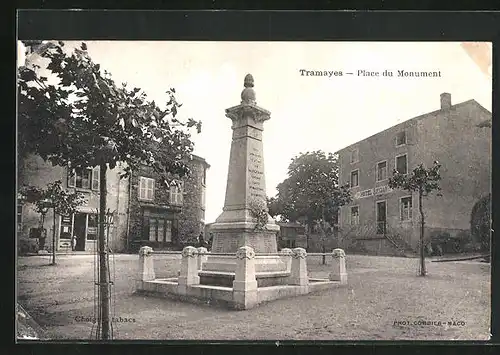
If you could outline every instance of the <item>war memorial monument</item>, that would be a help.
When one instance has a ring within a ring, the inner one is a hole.
[[[149,247],[142,247],[139,253],[139,269],[136,287],[138,292],[187,301],[222,305],[237,309],[249,309],[261,303],[281,298],[303,295],[313,291],[340,286],[346,284],[345,254],[340,248],[332,252],[333,263],[329,279],[315,279],[307,277],[306,250],[301,248],[277,250],[276,234],[280,228],[267,212],[266,203],[266,188],[263,149],[263,123],[270,119],[271,113],[257,105],[252,74],[246,74],[244,81],[244,87],[239,105],[226,109],[226,116],[232,120],[232,137],[225,200],[223,211],[210,228],[214,236],[211,253],[204,248],[185,247],[182,253],[181,267],[177,278],[156,279],[154,269],[154,251]]]

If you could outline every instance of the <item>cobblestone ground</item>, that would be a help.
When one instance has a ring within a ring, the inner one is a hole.
[[[483,340],[489,338],[490,315],[490,264],[471,261],[440,263],[427,262],[429,277],[417,277],[418,260],[410,258],[378,257],[347,255],[348,286],[299,297],[274,301],[246,311],[233,311],[201,305],[195,305],[157,298],[134,295],[134,275],[137,265],[137,255],[116,255],[111,263],[114,282],[112,315],[117,318],[113,328],[113,339],[143,339],[238,340],[383,340]],[[58,256],[58,266],[50,266],[48,257],[26,257],[18,259],[18,301],[44,330],[48,338],[89,340],[92,328],[91,319],[94,315],[94,257],[89,255]],[[155,256],[157,278],[176,275],[180,262],[179,257],[170,255]],[[321,257],[308,257],[308,270],[311,277],[327,277],[330,265],[321,265]],[[442,321],[442,325],[424,325],[423,322]]]

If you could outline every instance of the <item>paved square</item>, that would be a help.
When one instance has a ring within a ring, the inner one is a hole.
[[[247,311],[235,311],[156,298],[134,295],[134,278],[138,260],[138,255],[115,255],[115,284],[112,308],[114,339],[151,339],[164,340],[187,339],[210,340],[391,340],[484,340],[489,338],[490,318],[490,265],[473,261],[438,263],[427,262],[429,277],[417,277],[418,259],[348,255],[346,259],[349,281],[347,287],[323,291],[305,296],[275,301]],[[92,323],[94,299],[93,282],[93,255],[59,256],[57,267],[49,266],[48,257],[27,257],[18,259],[18,301],[45,330],[48,337],[59,339],[89,339]],[[154,258],[158,277],[175,276],[180,266],[180,256],[159,255]],[[308,257],[309,277],[327,277],[331,265],[321,265],[321,257]]]

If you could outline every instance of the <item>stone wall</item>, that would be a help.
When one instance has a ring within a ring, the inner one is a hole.
[[[376,226],[376,202],[386,201],[388,229],[404,231],[411,236],[410,244],[416,247],[419,237],[419,225],[418,196],[402,190],[382,190],[383,186],[388,184],[388,180],[376,181],[376,164],[381,161],[387,160],[387,177],[390,177],[395,166],[395,157],[401,154],[407,154],[408,171],[413,170],[420,162],[430,167],[435,159],[442,165],[441,176],[442,197],[432,194],[423,201],[426,220],[426,237],[436,230],[449,230],[451,235],[462,235],[470,226],[470,214],[474,204],[480,197],[488,194],[491,188],[491,128],[477,128],[478,124],[491,117],[490,113],[472,100],[408,120],[339,151],[340,175],[340,183],[349,182],[350,172],[359,168],[359,186],[351,189],[353,200],[350,204],[341,208],[339,220],[343,230],[350,230],[350,206],[359,206],[359,224]],[[400,221],[400,198],[412,196],[412,220]],[[396,146],[395,141],[397,133],[406,131],[407,144]],[[359,149],[359,162],[350,163],[350,153],[355,148]],[[357,193],[371,192],[373,193],[356,196]]]
[[[126,247],[126,214],[128,203],[128,180],[120,180],[119,176],[120,166],[114,169],[107,171],[107,207],[111,211],[115,211],[114,224],[110,229],[110,246],[113,251],[124,251]],[[68,188],[67,184],[68,178],[68,172],[66,167],[53,166],[37,156],[31,155],[20,161],[18,165],[18,187],[22,186],[23,184],[46,188],[47,184],[54,182],[61,179],[63,187],[71,191],[76,190],[73,188]],[[29,203],[24,203],[22,209],[22,228],[18,235],[18,239],[28,239],[30,229],[38,227],[42,216],[34,210],[34,206]],[[99,205],[99,192],[88,189],[77,189],[86,199],[86,203],[78,208],[78,211],[85,213],[95,213]],[[44,227],[47,231],[47,236],[44,248],[51,251],[54,227],[53,213],[50,208],[44,220]],[[59,250],[60,229],[60,216],[56,216],[55,232],[56,236],[56,250]]]
[[[187,244],[194,244],[200,234],[204,229],[204,206],[202,206],[202,194],[205,186],[204,182],[204,171],[208,166],[202,158],[195,157],[189,164],[191,172],[190,176],[183,178],[184,186],[183,201],[182,205],[172,205],[170,201],[170,189],[160,182],[160,178],[151,168],[143,167],[140,171],[133,174],[131,178],[130,204],[129,211],[129,249],[136,250],[138,246],[146,244],[156,248],[177,248]],[[146,235],[147,229],[144,223],[144,214],[149,212],[161,214],[166,218],[173,220],[172,241],[168,243],[158,244],[147,242],[149,235]],[[154,194],[154,201],[141,201],[139,198],[139,176],[155,179]]]

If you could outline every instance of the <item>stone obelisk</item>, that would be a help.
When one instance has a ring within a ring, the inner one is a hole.
[[[244,88],[241,94],[241,104],[230,108],[226,109],[226,116],[232,120],[232,138],[225,199],[223,211],[211,227],[211,233],[213,233],[212,252],[217,253],[236,253],[239,247],[246,246],[252,247],[256,253],[277,253],[276,235],[279,227],[266,211],[267,221],[263,221],[258,225],[255,211],[266,204],[266,188],[264,164],[262,135],[264,122],[270,119],[270,112],[257,106],[254,88],[254,80],[251,74],[247,74],[244,80]],[[212,271],[233,272],[235,267],[234,257],[210,256],[203,265],[203,271]],[[256,259],[256,272],[281,272],[287,268],[281,261],[279,256],[264,256]]]

